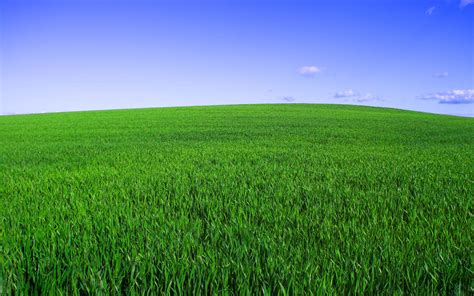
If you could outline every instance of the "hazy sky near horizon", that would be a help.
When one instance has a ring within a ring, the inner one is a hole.
[[[474,116],[474,0],[398,0],[247,1],[187,1],[35,0],[2,0],[0,6],[0,113],[9,114],[101,109],[194,105],[260,103],[333,103],[383,106],[438,113]]]

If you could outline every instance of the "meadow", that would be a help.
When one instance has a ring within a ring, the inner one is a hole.
[[[0,116],[0,295],[21,294],[301,294],[435,294],[468,295],[474,293],[473,243],[474,159],[474,119],[380,108],[337,105],[282,104],[165,108]]]

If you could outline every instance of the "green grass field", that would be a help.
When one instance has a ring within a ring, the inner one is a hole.
[[[0,117],[0,295],[60,292],[67,294],[176,293],[183,294],[303,294],[470,294],[474,293],[473,274],[474,119],[368,107],[290,104],[168,108],[7,116]]]

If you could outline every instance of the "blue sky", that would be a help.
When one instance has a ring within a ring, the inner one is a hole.
[[[256,103],[329,103],[383,106],[438,113],[474,116],[474,0],[405,0],[247,1],[179,1],[35,0],[2,0],[0,6],[0,85],[1,113],[9,114],[102,109],[193,105]]]

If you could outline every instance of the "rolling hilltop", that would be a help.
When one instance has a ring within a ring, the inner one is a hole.
[[[165,108],[45,114],[0,117],[0,293],[47,293],[60,290],[66,293],[216,293],[280,293],[395,294],[472,293],[472,228],[474,164],[474,119],[378,108],[335,105],[306,105],[292,104]]]

